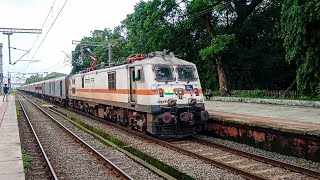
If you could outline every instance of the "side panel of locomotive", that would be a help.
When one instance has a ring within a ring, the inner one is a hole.
[[[88,73],[83,74],[79,74],[69,77],[69,84],[68,91],[70,100],[74,100],[85,101],[98,104],[110,104],[121,107],[126,108],[128,107],[128,93],[127,80],[126,76],[127,70],[125,66],[119,66],[113,68],[93,71]],[[74,105],[78,105],[76,101]]]

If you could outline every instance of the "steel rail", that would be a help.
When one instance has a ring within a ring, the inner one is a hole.
[[[244,177],[251,179],[268,179],[261,176],[256,175],[234,167],[230,165],[213,160],[209,159],[205,157],[192,152],[190,152],[165,141],[163,141],[147,135],[143,133],[135,131],[114,123],[110,122],[98,117],[87,114],[86,113],[77,111],[71,108],[67,107],[67,109],[82,115],[90,117],[94,119],[115,127],[116,127],[129,133],[131,133],[146,140],[155,142],[156,143],[177,151],[205,161],[210,163],[214,165],[228,170],[231,172],[235,172]],[[248,153],[247,152],[247,156],[243,155],[244,156],[248,158],[254,159],[258,161],[266,163],[295,172],[310,176],[312,177],[319,178],[320,176],[318,172],[314,171],[290,164],[279,161],[273,160],[269,161],[264,157],[260,157],[256,155]],[[63,112],[59,111],[59,112],[63,114]]]
[[[267,178],[254,174],[221,162],[210,159],[192,152],[188,151],[170,143],[163,141],[140,132],[135,131],[114,123],[105,120],[101,118],[78,111],[68,107],[63,107],[72,111],[92,118],[125,131],[147,140],[152,141],[158,144],[177,151],[205,161],[214,165],[230,171],[231,172],[235,172],[244,177],[251,179],[267,179]],[[227,150],[227,151],[235,153],[248,158],[252,159],[282,168],[295,172],[299,173],[313,177],[318,178],[320,177],[320,173],[312,170],[297,166],[287,163],[275,160],[265,157],[245,152],[221,145],[217,144],[212,144],[212,147],[215,147]],[[206,141],[198,138],[192,137],[197,142],[203,143],[210,146]],[[60,113],[64,114],[64,113],[58,110]]]
[[[313,177],[318,178],[320,177],[320,172],[315,171],[298,166],[297,166],[287,163],[279,161],[273,159],[258,155],[250,153],[236,149],[210,141],[193,137],[192,141],[206,145],[212,147],[218,148],[230,152],[252,159],[279,167],[292,171],[306,175]]]
[[[100,153],[92,147],[79,137],[75,134],[53,117],[45,111],[39,106],[30,100],[22,95],[25,98],[38,109],[43,113],[50,118],[57,124],[65,131],[71,135],[75,140],[79,142],[85,147],[88,149],[100,159],[105,163],[108,168],[114,171],[120,176],[124,179],[131,180],[133,180],[133,178],[131,177],[114,164]]]
[[[25,117],[26,118],[30,128],[31,128],[33,134],[36,139],[38,145],[44,158],[45,158],[46,163],[49,169],[50,173],[52,176],[54,180],[58,180],[58,179],[54,170],[44,149],[39,139],[37,134],[34,129],[26,112],[24,107],[21,102],[19,98],[18,101]]]
[[[218,161],[210,159],[192,152],[183,149],[172,144],[156,138],[150,136],[144,133],[141,133],[127,128],[120,125],[109,122],[98,117],[93,116],[85,113],[84,112],[80,112],[70,108],[66,108],[68,109],[79,114],[90,117],[94,119],[118,128],[142,138],[155,143],[184,154],[204,161],[215,166],[220,168],[225,169],[232,173],[236,173],[244,177],[249,179],[262,180],[267,180],[267,178],[254,174],[251,173],[243,170]],[[64,113],[58,110],[54,110],[63,114],[65,114]]]

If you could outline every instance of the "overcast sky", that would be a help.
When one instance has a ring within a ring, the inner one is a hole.
[[[118,25],[126,18],[126,15],[132,13],[135,5],[141,0],[92,0],[88,1],[80,0],[68,0],[65,6],[57,20],[54,24],[51,30],[36,54],[35,53],[40,44],[66,0],[56,0],[48,19],[42,30],[42,34],[38,38],[33,48],[28,55],[23,58],[28,60],[34,56],[33,60],[41,60],[41,62],[34,63],[24,62],[18,62],[14,65],[9,65],[7,35],[0,34],[0,43],[3,43],[3,52],[4,74],[6,77],[8,71],[13,72],[53,72],[70,73],[71,66],[64,63],[65,55],[62,51],[70,54],[75,47],[72,43],[72,40],[80,40],[85,36],[90,36],[92,30],[108,28],[112,29]],[[40,29],[43,24],[48,13],[54,1],[55,0],[0,0],[0,28],[29,28]],[[37,38],[38,34],[16,34],[11,35],[11,47],[18,48],[24,50],[29,50],[32,46]],[[25,52],[19,50],[11,49],[11,55],[12,63],[21,57]]]

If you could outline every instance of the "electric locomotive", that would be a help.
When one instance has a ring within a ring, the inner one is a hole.
[[[57,86],[61,86],[61,89],[55,89],[58,95],[61,94],[61,102],[70,107],[83,112],[103,118],[140,131],[146,131],[151,134],[161,138],[179,138],[186,137],[201,131],[209,117],[208,113],[205,109],[204,104],[204,98],[196,66],[192,63],[175,57],[172,52],[168,53],[165,51],[161,52],[157,52],[131,57],[126,64],[119,65],[67,76],[60,78]],[[65,89],[66,93],[60,93]],[[60,99],[56,97],[53,99]]]

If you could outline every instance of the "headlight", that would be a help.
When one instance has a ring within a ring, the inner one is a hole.
[[[168,112],[164,112],[166,113],[162,114],[162,121],[167,124],[171,123],[171,122],[173,118],[173,116]]]
[[[198,88],[194,88],[195,95],[198,96],[199,96],[199,92]]]

